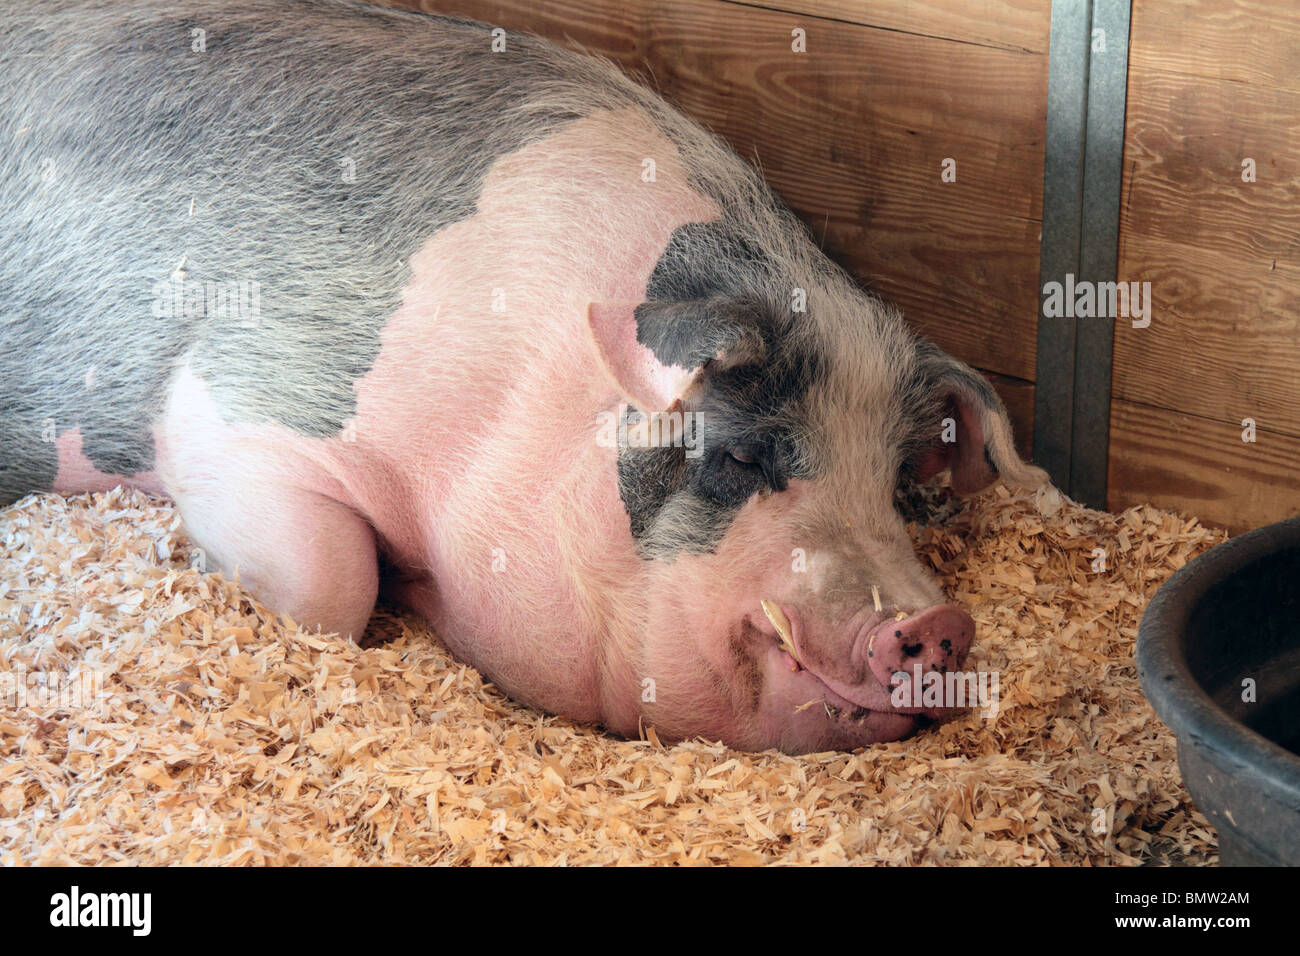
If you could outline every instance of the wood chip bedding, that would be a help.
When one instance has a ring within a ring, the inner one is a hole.
[[[31,496],[0,513],[0,864],[893,864],[1119,865],[1217,862],[1216,839],[1179,781],[1173,738],[1141,696],[1133,659],[1137,625],[1146,602],[1164,578],[1224,536],[1189,519],[1144,505],[1115,516],[1079,507],[1051,489],[1021,496],[999,487],[966,502],[927,489],[918,502],[929,521],[912,525],[918,549],[980,628],[968,668],[999,672],[1000,704],[993,720],[974,712],[908,741],[803,757],[739,753],[702,740],[665,747],[649,727],[644,740],[626,741],[515,705],[450,656],[420,621],[381,608],[362,647],[304,629],[256,603],[235,582],[188,567],[189,546],[171,504],[128,489],[77,497]]]

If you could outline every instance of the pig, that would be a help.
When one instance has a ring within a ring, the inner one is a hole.
[[[896,309],[869,294],[827,258],[755,171],[714,136],[604,61],[486,25],[334,0],[7,0],[0,36],[0,504],[34,491],[76,493],[129,485],[172,498],[206,566],[234,573],[265,604],[321,631],[360,639],[379,597],[424,617],[452,652],[520,703],[632,737],[652,726],[668,742],[702,736],[742,750],[827,751],[901,739],[955,711],[894,695],[920,675],[962,668],[975,628],[917,559],[896,502],[899,488],[948,472],[954,492],[968,495],[998,480],[1032,488],[1046,476],[1016,453],[1005,408],[981,375],[910,331]]]

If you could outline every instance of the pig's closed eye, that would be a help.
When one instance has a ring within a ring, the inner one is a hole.
[[[695,493],[708,500],[725,507],[739,506],[764,486],[764,478],[761,466],[755,461],[742,461],[740,457],[749,457],[745,450],[737,448],[737,454],[733,454],[730,448],[716,448],[703,459],[693,471],[691,486]]]
[[[760,476],[765,484],[774,490],[784,490],[786,483],[777,470],[774,456],[770,449],[760,445],[735,445],[726,450],[727,464],[733,469]]]

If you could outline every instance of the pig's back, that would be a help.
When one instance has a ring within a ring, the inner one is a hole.
[[[225,420],[278,423],[310,438],[337,435],[357,412],[354,383],[372,369],[381,349],[381,330],[402,305],[412,257],[430,236],[473,215],[482,184],[494,162],[594,110],[651,101],[606,65],[512,33],[501,53],[489,53],[492,35],[481,26],[340,3],[219,2],[92,5],[22,1],[7,4],[0,35],[0,350],[0,502],[55,485],[68,492],[122,475],[149,487],[155,454],[151,423],[159,418],[169,383],[182,362],[204,382]]]

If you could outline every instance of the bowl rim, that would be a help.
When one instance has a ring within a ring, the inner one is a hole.
[[[1192,609],[1209,590],[1232,573],[1270,553],[1285,548],[1300,547],[1300,517],[1293,517],[1245,532],[1199,555],[1164,582],[1148,605],[1139,624],[1136,656],[1140,685],[1157,715],[1176,735],[1179,745],[1195,746],[1207,752],[1206,757],[1226,771],[1248,766],[1261,775],[1270,790],[1290,805],[1300,810],[1300,757],[1232,717],[1216,703],[1193,676],[1177,637],[1183,634]]]

